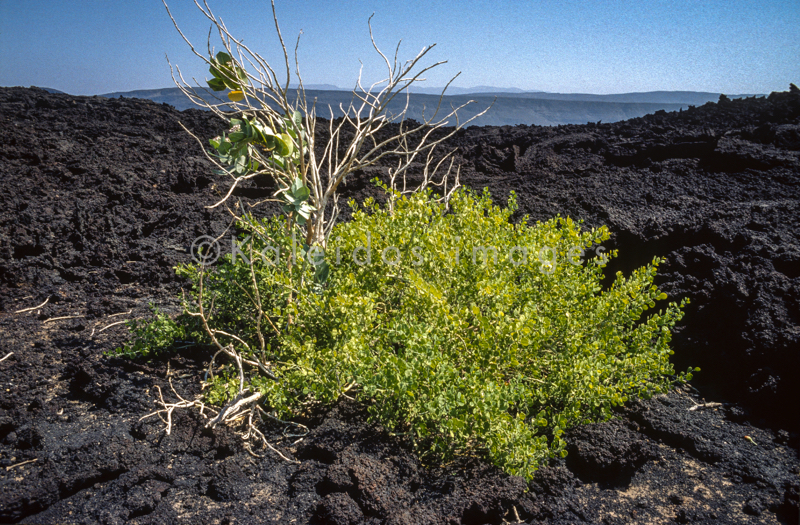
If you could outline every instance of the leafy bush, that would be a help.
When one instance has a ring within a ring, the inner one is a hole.
[[[393,192],[393,212],[369,200],[355,209],[352,221],[335,225],[325,256],[305,246],[293,246],[284,217],[242,222],[248,233],[241,253],[212,269],[186,266],[178,271],[194,280],[193,297],[202,304],[212,330],[246,358],[260,361],[275,379],[260,371],[248,376],[251,389],[264,393],[267,406],[282,416],[300,413],[308,403],[330,403],[346,392],[367,404],[373,417],[391,430],[409,435],[421,454],[442,460],[470,451],[482,453],[508,473],[530,477],[544,459],[566,453],[562,434],[570,426],[611,418],[612,408],[635,396],[645,398],[668,389],[672,381],[691,380],[691,371],[676,376],[669,361],[671,329],[681,317],[683,302],[645,313],[667,297],[652,285],[659,259],[625,277],[618,273],[612,286],[604,291],[600,283],[606,257],[581,260],[582,251],[609,238],[606,227],[584,231],[571,219],[558,217],[544,223],[508,222],[517,205],[513,193],[506,208],[493,206],[489,193],[455,192],[447,208],[424,192],[405,197]],[[234,395],[229,376],[215,378],[209,394],[217,403]]]
[[[134,338],[121,347],[109,352],[109,354],[132,358],[137,357],[150,357],[173,347],[175,341],[183,339],[186,335],[186,328],[169,317],[153,305],[150,305],[153,315],[151,319],[145,322],[138,320],[129,321],[127,325],[134,334]]]

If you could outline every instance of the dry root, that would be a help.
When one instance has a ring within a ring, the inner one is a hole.
[[[166,402],[159,386],[155,387],[158,392],[158,402],[163,408],[142,417],[140,421],[157,415],[165,425],[165,431],[167,435],[171,434],[173,423],[172,414],[177,409],[198,408],[201,416],[208,420],[204,428],[213,428],[220,424],[231,426],[241,426],[244,422],[244,429],[237,432],[243,440],[245,449],[252,455],[260,458],[265,456],[254,451],[253,444],[260,444],[271,450],[287,462],[299,463],[296,459],[289,458],[272,445],[258,427],[258,423],[263,423],[264,417],[285,425],[283,437],[292,438],[299,438],[293,444],[299,442],[308,432],[308,428],[303,425],[281,420],[265,411],[259,404],[262,392],[252,392],[248,389],[243,389],[243,370],[241,364],[244,360],[230,346],[223,349],[226,353],[235,357],[239,365],[240,377],[240,391],[235,398],[219,409],[206,405],[201,397],[190,400],[183,397],[175,389],[168,371],[168,381],[173,394],[178,398],[178,402]],[[286,432],[292,426],[301,429],[303,433],[299,434]],[[256,420],[253,415],[258,415]]]

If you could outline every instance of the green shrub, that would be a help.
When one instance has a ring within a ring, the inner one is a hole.
[[[199,298],[202,275],[202,301],[212,326],[239,338],[226,338],[243,356],[264,362],[278,380],[257,373],[249,376],[250,387],[264,393],[268,407],[283,416],[299,413],[309,403],[331,403],[346,391],[367,405],[374,419],[393,431],[409,435],[421,454],[442,461],[467,452],[479,452],[509,473],[529,477],[546,458],[566,455],[563,433],[570,426],[611,418],[613,408],[633,396],[646,397],[667,390],[672,382],[691,379],[690,373],[676,375],[669,361],[671,329],[683,314],[674,302],[655,312],[656,302],[667,298],[653,284],[659,259],[625,277],[618,273],[612,286],[604,291],[600,283],[606,259],[597,257],[581,262],[581,251],[609,238],[606,227],[584,231],[572,219],[559,217],[543,223],[508,222],[517,205],[513,193],[506,208],[494,207],[487,191],[480,195],[460,190],[452,195],[449,211],[425,192],[406,197],[394,195],[393,213],[369,200],[357,208],[350,222],[335,225],[323,264],[318,265],[307,247],[299,247],[294,265],[284,263],[293,246],[283,217],[241,223],[251,237],[241,250],[253,264],[231,256],[211,270],[186,265],[178,271],[194,280],[194,298]],[[219,403],[235,395],[229,376],[215,378],[209,395]],[[275,250],[264,250],[268,246],[280,247],[281,261],[272,266],[259,252],[274,258]]]
[[[134,335],[133,339],[119,348],[112,350],[109,354],[132,358],[137,357],[150,357],[172,348],[175,342],[184,338],[186,334],[184,326],[180,325],[154,306],[150,305],[153,314],[153,318],[145,322],[138,320],[130,320],[127,325]]]

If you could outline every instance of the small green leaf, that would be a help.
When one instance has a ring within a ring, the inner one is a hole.
[[[324,284],[328,279],[330,272],[330,267],[328,263],[323,261],[322,263],[317,265],[315,271],[315,281],[319,284]]]
[[[234,91],[239,90],[239,86],[238,83],[232,80],[231,80],[227,75],[222,78],[222,80],[225,86],[229,89]]]
[[[305,201],[309,198],[310,194],[309,188],[303,185],[298,190],[294,192],[294,198],[299,201]]]
[[[220,79],[218,78],[214,78],[206,81],[210,88],[214,91],[222,91],[226,89],[225,83]]]
[[[294,145],[292,139],[287,133],[283,133],[276,137],[277,154],[283,157],[287,157],[291,155],[294,150]]]
[[[236,66],[235,68],[237,77],[243,84],[248,85],[249,85],[249,79],[248,79],[246,71],[240,67]]]
[[[224,75],[220,69],[214,65],[217,62],[212,62],[212,64],[210,68],[209,67],[209,72],[211,73],[214,78],[221,80],[223,79]]]

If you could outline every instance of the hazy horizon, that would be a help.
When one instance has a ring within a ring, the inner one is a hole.
[[[715,91],[667,90],[655,90],[643,92],[609,93],[565,92],[552,92],[537,90],[524,90],[514,87],[481,86],[465,87],[456,87],[450,86],[444,94],[453,96],[464,94],[489,94],[504,93],[509,95],[526,94],[557,95],[585,95],[601,97],[658,93],[679,93],[720,94],[737,97],[742,96],[765,96],[770,93],[726,93]],[[159,91],[176,88],[175,84],[153,88],[137,88],[100,93],[76,94],[67,92],[51,86],[36,85],[26,86],[18,86],[4,85],[0,87],[36,87],[51,90],[61,91],[69,95],[82,96],[97,96],[124,94],[136,92]],[[329,84],[304,84],[307,90],[353,91],[351,89]],[[424,86],[418,91],[411,91],[416,94],[440,94],[445,86]],[[773,91],[787,91],[789,87],[788,83],[786,86]],[[291,85],[291,90],[298,85]]]
[[[662,0],[645,3],[622,0],[578,3],[543,0],[537,3],[441,0],[396,2],[357,0],[342,4],[311,0],[302,3],[276,0],[276,8],[286,44],[292,50],[300,30],[300,69],[306,84],[327,84],[348,90],[355,82],[362,61],[367,83],[382,77],[384,65],[371,47],[366,19],[374,12],[372,24],[376,42],[389,55],[401,39],[400,61],[414,57],[424,46],[438,42],[425,64],[446,60],[450,61],[429,73],[424,87],[442,86],[460,70],[462,74],[452,85],[460,90],[480,86],[552,93],[613,94],[672,91],[759,95],[787,89],[790,82],[800,83],[800,4],[776,0],[755,3],[742,0],[721,1]],[[174,28],[160,0],[133,0],[124,3],[89,0],[68,3],[51,0],[31,0],[24,2],[0,2],[0,43],[5,53],[0,65],[0,86],[43,86],[79,96],[174,87],[165,55],[189,78],[203,82],[209,75],[201,59],[193,55]],[[282,61],[268,2],[256,0],[208,0],[213,11],[236,36],[278,66]],[[198,50],[205,50],[209,24],[191,0],[167,1],[180,27]]]

